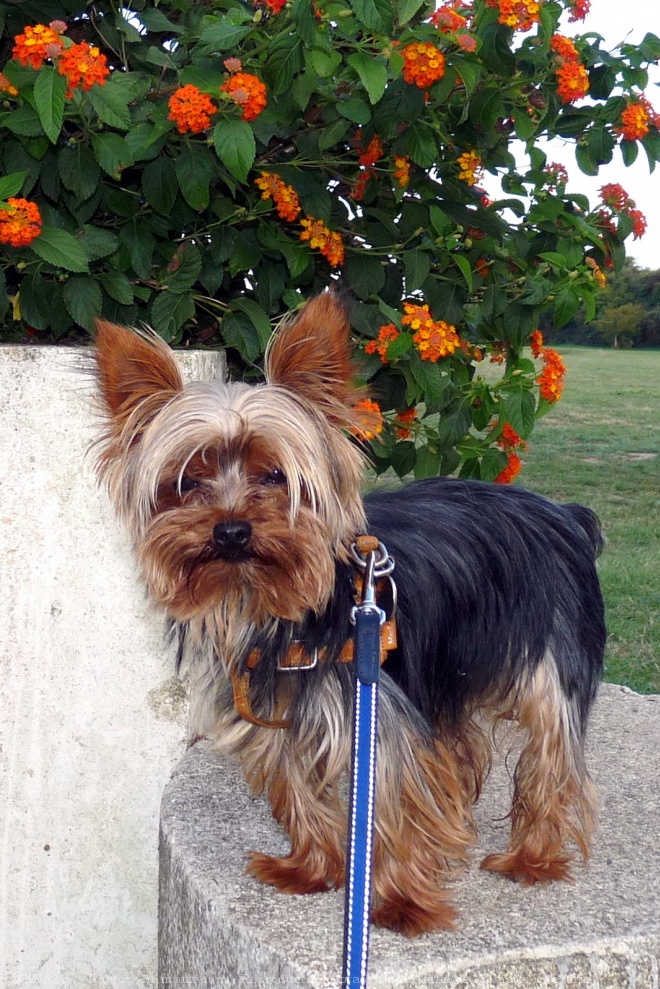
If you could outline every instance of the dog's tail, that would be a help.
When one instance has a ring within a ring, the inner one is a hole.
[[[599,557],[605,546],[605,538],[603,534],[599,518],[594,511],[587,507],[577,503],[570,503],[565,505],[566,509],[569,511],[588,537],[593,549],[595,557]]]

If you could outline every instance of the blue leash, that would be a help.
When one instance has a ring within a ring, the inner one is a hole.
[[[390,573],[395,565],[383,545],[379,543],[377,551],[369,552],[365,560],[354,547],[353,552],[354,563],[364,571],[362,602],[351,610],[351,620],[355,626],[355,681],[352,758],[348,820],[348,840],[346,868],[343,967],[341,987],[366,989],[367,981],[372,883],[373,841],[377,745],[378,683],[381,655],[380,627],[386,616],[375,600],[375,580]]]

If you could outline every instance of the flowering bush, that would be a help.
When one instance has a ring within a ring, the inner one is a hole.
[[[301,0],[137,1],[130,6],[29,0],[6,6],[0,58],[0,312],[5,340],[26,332],[44,339],[81,338],[101,315],[124,324],[149,323],[170,343],[223,345],[238,372],[254,378],[274,320],[335,280],[353,296],[352,321],[363,375],[370,385],[361,440],[370,446],[375,467],[419,476],[454,472],[509,483],[520,470],[533,425],[560,398],[566,368],[537,332],[539,316],[549,310],[560,327],[583,308],[590,319],[608,271],[623,264],[625,238],[644,234],[645,217],[621,186],[603,186],[599,204],[572,193],[565,168],[547,162],[536,139],[555,135],[575,142],[577,168],[592,175],[616,153],[629,165],[643,149],[652,167],[660,158],[660,119],[645,95],[648,65],[660,57],[660,39],[648,33],[640,45],[606,51],[597,36],[575,34],[570,26],[586,16],[589,0]]]

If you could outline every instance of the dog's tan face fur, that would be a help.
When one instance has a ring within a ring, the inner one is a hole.
[[[299,620],[306,611],[322,609],[332,593],[336,559],[343,557],[347,545],[364,524],[359,493],[363,459],[345,431],[356,425],[353,407],[357,394],[352,388],[348,323],[343,308],[330,292],[313,300],[274,337],[267,359],[267,383],[256,387],[236,382],[197,382],[184,386],[171,352],[160,340],[106,323],[99,324],[97,340],[98,377],[107,419],[98,465],[119,513],[129,524],[150,596],[179,622],[201,617],[222,624],[218,609],[260,625],[276,618]]]

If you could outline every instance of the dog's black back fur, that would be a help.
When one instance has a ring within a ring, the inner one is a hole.
[[[375,492],[365,499],[370,531],[384,542],[396,562],[395,577],[399,595],[398,622],[400,649],[384,669],[396,680],[414,705],[432,723],[455,723],[467,702],[487,696],[496,685],[503,693],[510,689],[525,665],[532,671],[548,649],[553,653],[564,694],[576,702],[584,725],[602,669],[605,634],[603,602],[594,561],[603,544],[596,514],[580,505],[558,505],[526,490],[471,481],[436,478],[417,482],[395,492]]]

